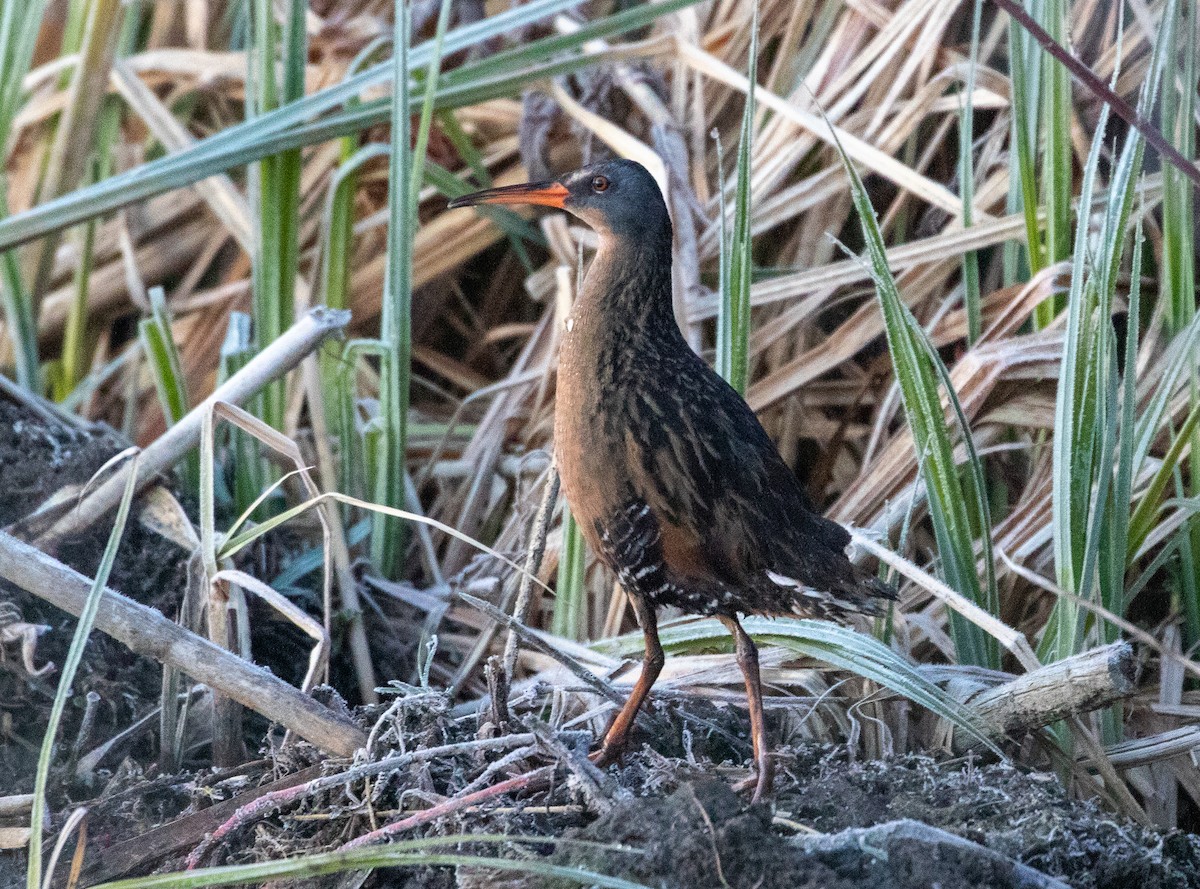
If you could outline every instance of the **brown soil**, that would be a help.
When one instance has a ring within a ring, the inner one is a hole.
[[[794,751],[774,807],[791,821],[825,834],[909,819],[943,829],[1081,889],[1168,889],[1200,886],[1200,840],[1179,832],[1162,834],[1135,826],[1090,803],[1067,799],[1054,775],[1028,774],[1004,763],[978,767],[914,756],[864,763],[850,762],[842,747]],[[726,784],[692,772],[675,785],[663,787],[655,797],[630,799],[576,834],[583,839],[617,843],[640,851],[623,856],[607,850],[601,857],[567,850],[557,855],[576,864],[605,865],[605,872],[661,887],[729,886],[734,887],[825,887],[829,889],[910,889],[1026,886],[1009,865],[960,850],[903,842],[891,845],[884,856],[866,847],[816,851],[809,835],[773,825],[767,807],[748,807]]]
[[[102,426],[90,431],[67,423],[54,424],[0,397],[0,527],[7,528],[22,520],[63,486],[86,484],[111,456],[126,447],[117,435]],[[101,700],[91,734],[94,744],[113,736],[158,703],[161,668],[99,632],[91,636],[63,721],[62,738],[76,740],[87,692],[95,691]],[[34,766],[58,676],[57,671],[31,681],[12,656],[0,662],[0,717],[13,720],[9,735],[0,739],[0,791],[27,792],[32,788]],[[174,545],[130,521],[108,586],[173,615],[177,607],[186,576],[185,554]],[[0,582],[0,599],[14,604],[25,622],[52,627],[38,642],[36,663],[63,664],[75,627],[75,618],[37,598]],[[110,530],[104,526],[65,542],[57,556],[88,577],[95,573]],[[149,748],[133,751],[149,757]]]

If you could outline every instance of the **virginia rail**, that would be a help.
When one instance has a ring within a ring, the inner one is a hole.
[[[451,200],[450,208],[487,204],[538,204],[567,210],[597,231],[599,247],[565,327],[559,362],[555,422],[556,457],[566,498],[589,545],[618,576],[631,601],[646,641],[643,668],[628,700],[613,721],[594,760],[605,764],[620,755],[636,714],[665,663],[657,629],[656,608],[670,604],[687,613],[716,616],[731,632],[746,686],[757,775],[752,796],[756,801],[769,791],[772,774],[767,752],[757,647],[738,621],[739,613],[836,618],[848,612],[879,613],[882,600],[895,598],[895,592],[847,559],[848,532],[816,511],[746,402],[689,347],[675,321],[672,304],[672,224],[657,183],[641,165],[626,159],[592,165],[556,180],[486,190]]]

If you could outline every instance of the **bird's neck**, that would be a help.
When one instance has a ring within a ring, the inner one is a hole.
[[[580,291],[572,315],[575,323],[587,328],[585,336],[603,341],[619,338],[629,347],[647,341],[663,344],[682,338],[675,319],[673,307],[671,238],[668,231],[664,236],[638,238],[607,235],[601,237],[600,244]]]

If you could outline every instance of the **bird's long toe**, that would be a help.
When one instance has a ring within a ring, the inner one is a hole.
[[[602,768],[612,764],[618,761],[624,751],[625,745],[623,741],[612,743],[606,738],[598,749],[590,753],[588,758],[595,765]]]
[[[750,800],[751,804],[758,804],[769,799],[772,793],[773,781],[773,771],[769,764],[764,767],[756,764],[753,772],[746,778],[736,783],[733,789],[739,794],[747,792],[751,793]]]

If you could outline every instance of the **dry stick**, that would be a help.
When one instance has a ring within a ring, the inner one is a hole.
[[[327,511],[330,534],[330,552],[327,557],[332,558],[343,608],[352,615],[348,627],[348,643],[361,697],[365,703],[374,704],[379,700],[375,690],[377,682],[364,624],[356,579],[352,572],[350,552],[340,511],[335,507]],[[329,443],[324,400],[319,370],[315,356],[310,355],[301,363],[302,378],[309,405],[319,473],[324,490],[334,490],[337,486],[334,460]],[[327,632],[331,632],[330,611],[328,605],[324,610]]]
[[[265,794],[240,807],[190,854],[187,861],[187,869],[195,869],[210,849],[233,831],[251,822],[267,816],[286,806],[328,789],[387,772],[398,770],[416,762],[474,752],[528,746],[536,743],[536,737],[530,733],[489,739],[475,740],[436,747],[419,749],[412,752],[357,765],[341,773],[319,777],[297,785]]]
[[[1089,728],[1077,714],[1069,719],[1074,731],[1074,737],[1084,749],[1090,764],[1096,768],[1103,783],[1103,788],[1125,814],[1145,827],[1151,827],[1151,822],[1144,809],[1134,796],[1126,783],[1118,773],[1101,744],[1094,738]]]
[[[1100,709],[1135,693],[1137,689],[1137,666],[1132,646],[1125,642],[1117,642],[1072,656],[1016,677],[1010,681],[985,689],[973,689],[961,694],[950,691],[961,702],[973,708],[984,723],[989,734],[999,735],[1022,732],[1052,724],[1068,717]],[[955,749],[967,749],[978,746],[975,739],[955,736]]]
[[[5,398],[35,414],[49,427],[76,430],[82,429],[91,430],[93,425],[77,414],[67,413],[53,403],[48,401],[41,396],[22,388],[0,373],[0,398]]]
[[[198,445],[204,416],[217,401],[240,406],[266,385],[294,368],[329,336],[339,332],[350,321],[350,312],[318,307],[309,311],[277,339],[260,352],[246,365],[144,450],[141,456],[137,488],[141,489],[174,465],[191,449]],[[133,466],[128,466],[115,473],[72,511],[60,519],[37,540],[40,546],[50,550],[67,535],[78,533],[100,520],[119,503],[126,476]]]
[[[106,588],[94,626],[142,655],[174,667],[206,685],[291,730],[323,750],[340,755],[350,755],[365,742],[365,734],[356,724],[332,711],[269,672],[222,649],[165,617],[162,613]],[[36,548],[0,530],[0,578],[76,616],[82,612],[92,581]]]
[[[494,624],[489,624],[480,632],[467,656],[458,667],[446,693],[454,700],[476,669],[479,662],[491,647],[499,628]],[[527,553],[526,567],[522,569],[522,579],[520,589],[524,590],[535,581],[537,569],[540,565],[545,543],[543,535],[541,549],[537,556],[537,561],[531,572],[529,568],[529,558],[533,553]],[[512,666],[505,671],[503,666],[497,666],[501,673],[493,676],[499,688],[504,689],[504,697],[511,686]],[[512,595],[511,584],[502,588],[501,609],[507,609]],[[528,596],[526,592],[525,603],[514,606],[514,613],[522,622],[527,608]],[[507,713],[507,703],[493,695],[492,701],[494,708]],[[549,470],[556,486],[558,481],[557,472],[552,459]],[[488,659],[488,664],[499,663],[500,659],[494,655]],[[506,643],[505,660],[509,654],[509,647]],[[439,610],[444,614],[449,602]],[[516,655],[514,649],[513,653],[514,665]],[[431,618],[437,613],[431,611]],[[549,522],[549,513],[545,518]],[[439,621],[442,614],[437,614]],[[551,503],[550,512],[554,509]],[[535,541],[538,535],[534,532]],[[540,521],[540,509],[538,515]]]
[[[1092,93],[1106,103],[1116,114],[1141,133],[1151,145],[1174,166],[1186,175],[1194,185],[1200,186],[1200,169],[1174,148],[1152,122],[1140,114],[1107,85],[1086,65],[1058,43],[1014,0],[994,0],[995,4],[1005,11],[1014,19],[1049,53]]]
[[[414,828],[510,792],[524,790],[553,775],[557,766],[546,766],[508,780],[471,794],[452,798],[403,820],[392,823],[363,835],[339,847],[336,851],[341,852],[383,841],[398,833]]]
[[[154,863],[194,848],[207,832],[220,823],[227,815],[252,799],[285,786],[294,786],[320,773],[321,765],[314,765],[271,782],[242,792],[231,798],[181,816],[160,826],[105,847],[91,850],[84,886],[97,886],[130,873],[150,871]]]
[[[519,748],[508,753],[499,759],[489,764],[479,776],[458,792],[465,794],[474,792],[490,782],[497,773],[508,770],[515,765],[542,752],[538,745],[534,744],[526,747]],[[403,814],[403,810],[392,813],[396,815]]]
[[[1187,725],[1143,738],[1132,739],[1109,746],[1104,752],[1115,767],[1125,770],[1151,764],[1173,757],[1189,753],[1200,746],[1200,725]]]
[[[587,755],[586,747],[580,751],[578,746],[568,747],[553,729],[535,718],[529,718],[527,723],[544,747],[557,757],[562,764],[574,774],[578,782],[578,787],[594,813],[607,814],[613,807],[617,788],[616,781],[607,773],[591,762]]]
[[[525,565],[513,611],[514,619],[523,624],[527,621],[527,614],[532,588],[532,579],[540,569],[545,550],[549,524],[559,492],[560,478],[556,465],[551,463],[543,497],[536,514]],[[510,686],[518,657],[519,639],[516,629],[510,626],[505,645],[503,667],[506,685]]]

